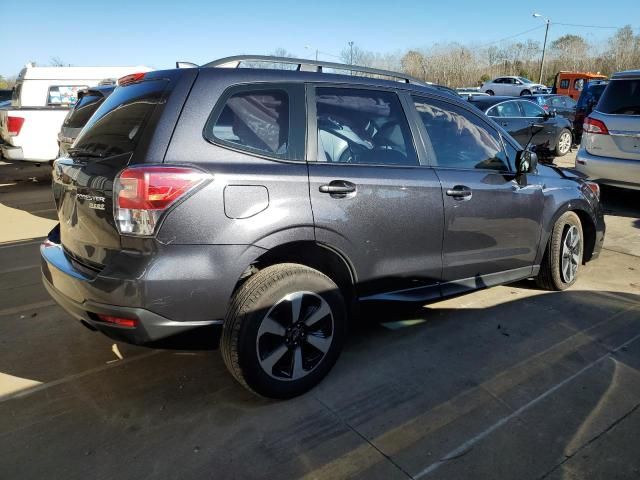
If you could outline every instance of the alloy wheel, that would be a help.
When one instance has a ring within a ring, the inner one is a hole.
[[[571,135],[570,133],[565,131],[561,135],[558,141],[559,152],[564,155],[568,152],[571,146]]]
[[[329,350],[333,341],[334,325],[333,314],[329,305],[322,297],[312,292],[298,291],[287,295],[273,305],[262,319],[256,338],[256,351],[260,365],[267,374],[279,380],[298,380],[306,376],[318,366]]]
[[[575,278],[579,264],[580,256],[581,240],[579,230],[575,225],[571,225],[565,235],[562,247],[561,272],[563,279],[565,283],[571,283]]]

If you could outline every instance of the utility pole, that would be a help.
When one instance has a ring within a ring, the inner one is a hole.
[[[544,62],[545,58],[546,46],[548,35],[549,27],[551,22],[549,18],[545,18],[541,14],[537,13],[533,13],[532,16],[536,18],[544,18],[546,25],[545,32],[542,54],[540,65],[539,78],[539,83],[542,83],[543,75]]]
[[[546,47],[547,40],[550,23],[549,19],[546,20],[546,25],[544,41],[543,46],[541,62],[540,67],[539,79],[539,83],[542,83],[543,77],[543,71],[545,55]]]
[[[348,44],[350,47],[350,64],[353,65],[353,47],[354,43],[353,41],[349,41]]]

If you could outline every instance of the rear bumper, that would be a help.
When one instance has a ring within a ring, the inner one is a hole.
[[[75,267],[60,245],[47,240],[41,247],[41,266],[44,285],[55,301],[76,319],[118,340],[136,344],[144,344],[202,326],[221,324],[236,283],[245,267],[241,265],[255,254],[253,247],[195,245],[167,245],[160,254],[142,260],[129,257],[123,253],[123,258],[91,276]],[[98,315],[107,315],[136,320],[136,327],[125,327],[101,321]]]
[[[598,183],[613,186],[632,189],[640,189],[640,160],[630,160],[613,158],[593,155],[586,151],[585,146],[581,146],[576,157],[576,170],[586,175],[589,179]]]
[[[3,157],[9,160],[19,161],[24,160],[24,156],[22,147],[18,147],[14,146],[5,143],[0,146],[0,148]]]

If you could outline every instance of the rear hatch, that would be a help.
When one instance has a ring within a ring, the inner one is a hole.
[[[630,160],[640,160],[640,74],[636,77],[613,79],[609,82],[600,99],[595,110],[589,116],[604,123],[609,134],[590,135],[585,145],[588,152],[595,155]]]
[[[60,239],[66,253],[76,261],[89,268],[99,270],[120,250],[120,237],[115,224],[113,209],[113,182],[118,173],[128,165],[143,162],[145,146],[157,122],[170,90],[171,81],[158,75],[162,72],[155,72],[143,79],[116,89],[99,107],[79,134],[68,155],[57,160],[54,165],[53,178],[53,191],[60,223]]]

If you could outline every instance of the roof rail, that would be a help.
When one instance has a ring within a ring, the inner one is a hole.
[[[296,71],[323,72],[324,68],[355,72],[389,77],[407,83],[426,86],[427,83],[408,75],[392,71],[339,63],[284,57],[253,55],[239,55],[219,59],[208,63],[202,66],[204,68],[239,68],[242,62],[255,62],[279,64],[287,64],[296,65]]]

